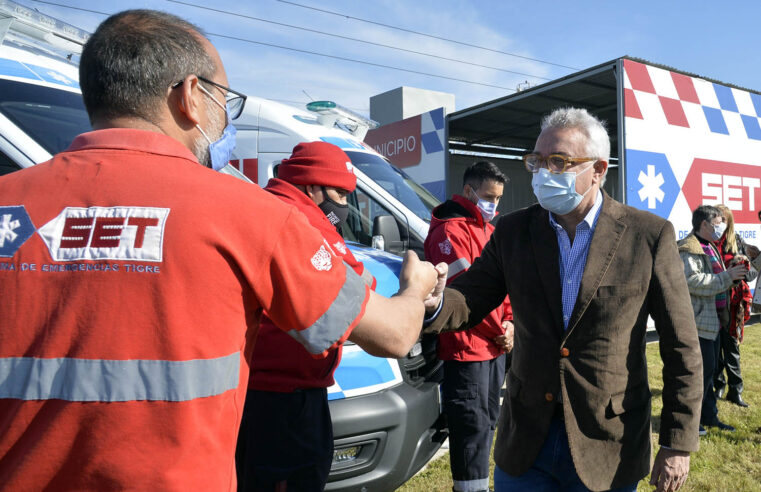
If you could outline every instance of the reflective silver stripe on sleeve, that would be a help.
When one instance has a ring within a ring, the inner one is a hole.
[[[130,360],[109,360],[97,359],[20,357],[0,358],[0,398],[9,398],[25,400],[39,400],[58,399],[70,401],[118,402],[147,400],[154,401],[186,401],[204,397],[214,396],[238,387],[241,355],[237,352],[220,358],[177,361],[136,359]]]
[[[448,274],[447,277],[448,279],[457,274],[465,270],[471,266],[471,264],[466,258],[461,258],[449,264]]]
[[[365,295],[365,283],[359,275],[348,265],[344,262],[346,273],[346,279],[337,296],[328,309],[314,324],[304,330],[291,330],[286,333],[300,343],[312,354],[319,354],[331,347],[346,331],[359,315]]]

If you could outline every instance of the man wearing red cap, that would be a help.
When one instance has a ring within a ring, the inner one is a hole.
[[[326,389],[334,383],[333,374],[341,358],[341,345],[330,351],[325,359],[315,359],[296,341],[264,315],[255,348],[236,455],[239,491],[302,490],[322,490],[329,474],[333,452],[333,436]],[[276,178],[270,180],[265,189],[287,203],[294,206],[306,216],[310,224],[320,231],[332,251],[374,288],[375,280],[353,256],[338,231],[348,215],[347,195],[356,189],[356,180],[349,157],[337,146],[323,142],[298,143],[290,157],[279,165]]]

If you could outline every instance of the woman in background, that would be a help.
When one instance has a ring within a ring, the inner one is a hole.
[[[752,297],[748,283],[756,278],[759,273],[748,264],[759,255],[759,250],[755,246],[745,243],[741,237],[734,229],[734,218],[730,209],[724,205],[716,205],[722,214],[726,227],[725,231],[717,245],[725,266],[729,267],[738,262],[743,262],[748,269],[747,278],[735,282],[728,293],[729,320],[727,324],[722,323],[722,327],[720,331],[720,353],[714,378],[714,386],[717,399],[721,398],[724,394],[726,388],[726,400],[742,407],[750,406],[742,399],[743,383],[741,373],[739,344],[743,339],[744,325],[750,316]],[[724,370],[728,374],[725,381]]]

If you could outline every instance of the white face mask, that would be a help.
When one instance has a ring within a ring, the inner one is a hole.
[[[725,231],[727,226],[726,223],[722,222],[711,226],[713,227],[712,228],[712,232],[711,237],[713,241],[718,241],[723,235]]]
[[[479,209],[485,222],[489,222],[496,216],[497,203],[481,199],[471,188],[472,193],[476,197],[477,201],[476,205]]]
[[[592,186],[591,186],[582,194],[576,193],[576,177],[595,167],[593,165],[578,173],[570,172],[566,172],[559,174],[550,173],[546,168],[541,168],[538,172],[533,174],[532,181],[532,185],[534,193],[540,204],[543,208],[557,215],[564,215],[569,213],[575,209]]]

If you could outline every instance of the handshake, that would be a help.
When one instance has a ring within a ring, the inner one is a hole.
[[[408,250],[404,258],[399,279],[400,286],[398,295],[413,295],[423,300],[427,314],[435,312],[441,301],[448,274],[448,265],[443,262],[435,266],[429,262],[420,260],[415,252]]]

